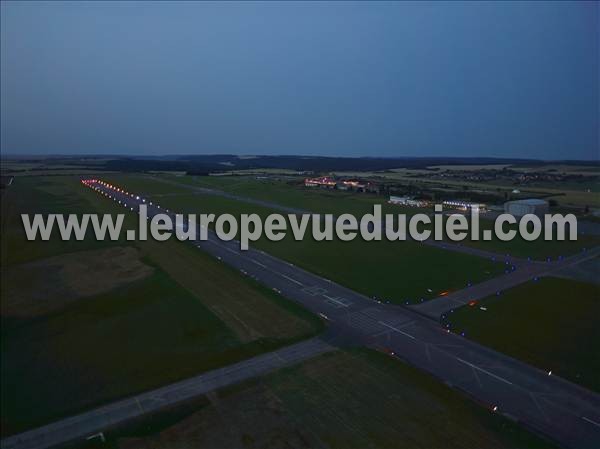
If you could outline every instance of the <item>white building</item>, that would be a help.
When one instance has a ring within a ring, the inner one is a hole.
[[[518,200],[506,202],[504,205],[504,211],[514,216],[519,217],[523,216],[527,214],[534,214],[540,216],[547,213],[549,209],[549,205],[547,201],[539,199],[525,199],[521,200]]]
[[[394,204],[407,206],[414,207],[426,207],[430,205],[429,201],[423,200],[414,199],[413,197],[405,196],[401,197],[397,196],[390,196],[389,203]]]
[[[445,207],[467,211],[484,212],[487,210],[485,204],[480,203],[476,203],[458,200],[447,200],[442,203],[444,207]]]

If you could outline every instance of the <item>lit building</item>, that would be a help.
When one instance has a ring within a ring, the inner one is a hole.
[[[329,177],[319,177],[317,178],[306,178],[304,181],[304,185],[307,187],[325,187],[332,188],[336,186],[336,181],[333,179]]]
[[[442,205],[445,207],[466,211],[485,212],[487,209],[485,204],[479,203],[475,203],[466,201],[458,200],[447,200],[442,202]]]
[[[357,180],[345,180],[341,183],[345,186],[349,188],[356,188],[354,189],[365,188],[366,186],[366,184],[361,182]]]

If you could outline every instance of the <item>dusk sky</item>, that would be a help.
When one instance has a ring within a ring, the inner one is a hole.
[[[197,154],[296,154],[342,156],[486,156],[555,159],[599,159],[599,3],[519,2],[467,3],[219,3],[15,2],[1,2],[1,148],[3,154],[50,153]]]

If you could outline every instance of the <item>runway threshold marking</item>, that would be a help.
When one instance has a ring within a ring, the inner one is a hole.
[[[595,426],[600,428],[600,423],[594,421],[586,417],[582,417],[582,419],[590,423]]]
[[[282,273],[278,273],[281,274],[279,275],[287,279],[292,282],[296,283],[298,285],[303,286],[305,285],[295,279],[288,276]]]
[[[407,333],[401,330],[382,321],[378,321],[380,322],[378,323],[388,328],[404,335],[414,340],[416,340],[416,338],[410,334]]]
[[[509,385],[513,385],[513,383],[499,376],[473,364],[462,359],[458,357],[455,358],[462,363],[467,365],[474,369],[478,370],[488,375]]]

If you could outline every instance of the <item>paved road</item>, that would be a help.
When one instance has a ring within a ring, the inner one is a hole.
[[[45,448],[83,440],[87,437],[168,406],[198,397],[211,391],[303,361],[335,349],[320,338],[316,338],[265,354],[179,382],[126,399],[5,439],[0,442],[3,449],[22,449]]]
[[[239,251],[239,242],[223,242],[209,231],[209,241],[195,242],[196,246],[279,292],[285,297],[301,304],[313,312],[323,314],[329,321],[329,329],[324,337],[331,345],[344,344],[355,344],[387,350],[408,363],[433,375],[454,388],[463,392],[490,409],[509,417],[567,447],[576,448],[600,448],[600,395],[477,344],[452,333],[446,332],[434,321],[405,308],[380,303],[258,250]],[[137,207],[141,200],[111,192],[106,194],[127,203],[127,208]],[[149,210],[149,215],[166,211],[153,205]],[[83,429],[90,433],[102,430],[102,426],[90,427]],[[99,185],[100,191],[109,192],[108,188]],[[16,445],[12,447],[37,447]]]

